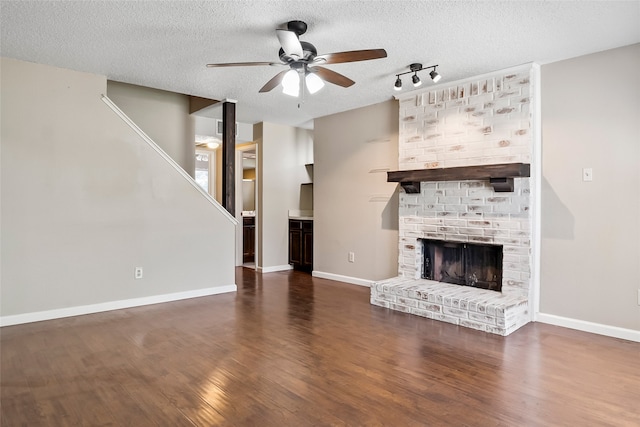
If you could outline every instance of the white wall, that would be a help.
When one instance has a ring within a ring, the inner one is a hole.
[[[397,276],[398,266],[398,184],[386,182],[386,170],[396,170],[398,166],[398,105],[396,101],[387,102],[316,119],[314,125],[314,274],[344,279],[377,280]],[[355,263],[348,262],[348,252],[355,252]]]
[[[222,102],[220,102],[204,109],[193,114],[195,122],[195,131],[196,135],[212,136],[222,140],[222,135],[217,133],[218,121],[222,121]],[[251,124],[237,122],[237,126],[236,143],[249,142],[253,141],[253,125]]]
[[[234,288],[234,224],[136,134],[100,100],[107,87],[106,77],[2,58],[1,93],[1,231],[1,297],[0,310],[4,325],[6,319],[76,307],[90,306],[161,295],[215,292]],[[144,267],[144,279],[133,280],[135,266]]]
[[[195,117],[189,114],[189,96],[165,91],[112,81],[107,81],[107,96],[122,110],[153,140],[186,171],[194,177],[195,165]]]
[[[637,44],[542,66],[543,173],[540,313],[640,331],[640,306],[637,301],[640,283],[640,45]],[[582,182],[582,168],[593,168],[593,182]]]
[[[256,172],[258,189],[257,216],[258,249],[257,266],[263,271],[270,271],[288,268],[288,211],[300,209],[300,185],[310,180],[304,164],[312,162],[312,152],[313,140],[311,131],[299,128],[270,123],[259,123],[254,126],[254,138],[256,138],[258,163]]]

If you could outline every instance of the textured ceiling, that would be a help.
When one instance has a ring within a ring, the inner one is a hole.
[[[384,101],[393,97],[394,74],[406,71],[409,63],[438,64],[443,83],[533,61],[545,63],[640,42],[640,1],[321,1],[255,1],[42,1],[0,1],[1,56],[105,75],[108,79],[214,99],[234,99],[238,101],[237,112],[238,121],[249,123],[264,121],[294,125],[307,125],[314,118]],[[350,50],[384,48],[389,53],[386,59],[326,66],[355,80],[356,84],[348,89],[328,84],[321,92],[306,99],[299,108],[296,100],[281,93],[280,88],[261,94],[257,91],[281,69],[274,66],[206,69],[206,63],[249,61],[277,61],[279,45],[275,33],[276,26],[293,19],[307,21],[308,31],[300,39],[315,44],[319,54]],[[405,78],[405,87],[410,87],[409,78]],[[423,80],[428,80],[427,72],[423,72]]]

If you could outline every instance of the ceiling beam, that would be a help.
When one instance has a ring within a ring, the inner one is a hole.
[[[219,103],[221,101],[211,99],[194,96],[189,95],[189,114],[192,114],[203,109],[215,104]]]

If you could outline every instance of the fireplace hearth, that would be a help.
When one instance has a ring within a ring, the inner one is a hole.
[[[502,268],[503,254],[501,245],[487,245],[436,240],[426,239],[420,239],[422,243],[424,256],[422,278],[442,282],[497,291],[501,291],[502,285]]]

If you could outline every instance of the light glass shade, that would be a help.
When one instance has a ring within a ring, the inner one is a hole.
[[[294,97],[299,97],[300,81],[300,77],[297,71],[290,69],[284,76],[282,80],[283,93]]]
[[[418,87],[422,85],[422,82],[419,77],[418,77],[416,73],[412,78],[412,80],[414,87]]]
[[[433,82],[438,82],[441,78],[441,76],[434,70],[433,69],[430,73],[430,77],[432,78]]]
[[[307,72],[305,80],[306,80],[306,85],[308,90],[310,94],[314,94],[324,87],[325,84],[323,80],[316,74],[312,72]]]
[[[212,136],[199,135],[195,135],[195,141],[196,147],[205,147],[211,149],[215,149],[219,148],[221,144],[221,140]]]

